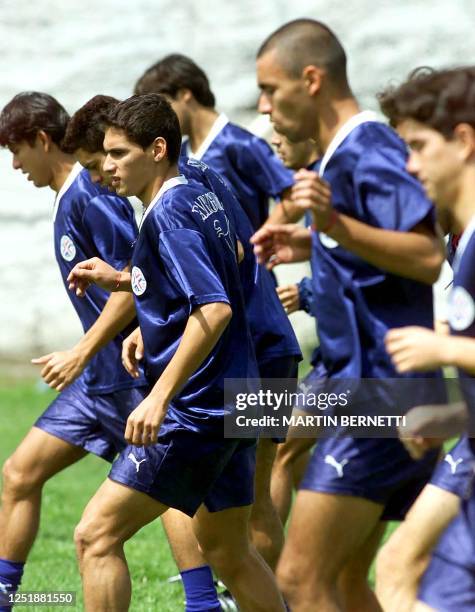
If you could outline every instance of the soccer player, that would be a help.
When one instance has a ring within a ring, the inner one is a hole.
[[[74,348],[66,351],[57,351],[32,361],[43,366],[41,374],[48,384],[61,392],[38,420],[3,467],[3,486],[0,516],[0,580],[8,592],[15,592],[19,586],[25,564],[38,530],[43,484],[57,473],[91,452],[109,461],[125,446],[124,429],[128,415],[144,396],[145,378],[140,374],[133,380],[121,365],[121,347],[123,338],[135,327],[134,304],[124,292],[109,297],[108,293],[96,286],[84,301],[69,293],[71,300],[86,333]],[[9,148],[13,156],[13,168],[22,171],[36,187],[50,186],[56,193],[54,212],[54,242],[56,256],[63,282],[77,262],[86,257],[98,256],[119,269],[124,269],[128,265],[137,231],[132,208],[128,202],[93,183],[88,174],[61,145],[69,118],[63,107],[52,97],[44,93],[29,92],[16,95],[0,113],[0,144]],[[10,609],[4,605],[1,610]]]
[[[283,603],[267,566],[249,543],[247,528],[253,496],[255,440],[223,439],[223,418],[228,409],[223,403],[224,378],[252,378],[258,375],[247,323],[237,261],[238,252],[235,230],[217,197],[205,187],[178,174],[177,167],[181,138],[177,117],[161,95],[134,96],[116,107],[110,117],[103,144],[107,155],[104,170],[112,175],[112,185],[120,195],[137,195],[146,207],[132,261],[132,275],[118,273],[111,267],[104,266],[119,289],[133,289],[144,346],[147,375],[154,388],[129,418],[125,437],[131,444],[115,463],[109,477],[91,501],[75,533],[88,610],[127,609],[130,601],[130,580],[123,549],[124,543],[139,529],[172,506],[194,518],[194,530],[204,554],[244,609],[283,610]]]
[[[406,147],[392,130],[376,121],[370,113],[361,112],[347,81],[345,52],[335,35],[322,23],[305,19],[285,24],[265,40],[258,53],[257,71],[260,90],[259,111],[269,114],[276,130],[296,142],[317,137],[324,155],[319,169],[328,183],[304,169],[297,173],[293,201],[312,212],[314,223],[311,231],[293,226],[265,226],[253,237],[261,261],[273,256],[271,264],[312,258],[312,274],[322,356],[330,379],[390,378],[397,376],[384,347],[384,335],[395,320],[432,327],[432,283],[436,280],[445,255],[434,228],[433,209],[417,181],[405,171]],[[316,447],[295,502],[286,544],[278,568],[279,582],[292,610],[379,610],[379,606],[367,583],[367,573],[388,519],[401,519],[431,474],[436,458],[434,453],[420,462],[413,462],[398,439],[356,438],[346,436],[324,440]],[[361,397],[363,407],[373,405],[383,412],[392,401],[379,396],[369,401]],[[426,400],[432,390],[419,386]],[[332,206],[328,206],[330,183]]]
[[[451,336],[441,337],[425,329],[410,327],[391,330],[387,336],[386,346],[400,372],[422,371],[440,364],[456,365],[459,369],[460,386],[469,412],[469,435],[473,435],[474,405],[475,341],[475,277],[473,266],[475,247],[474,231],[475,203],[475,112],[472,101],[475,91],[475,68],[467,68],[417,73],[400,87],[386,91],[381,98],[382,109],[410,147],[408,169],[420,179],[427,193],[435,202],[438,213],[453,235],[463,233],[455,252],[453,285],[449,302],[448,318]],[[439,609],[473,610],[475,603],[473,532],[475,525],[475,499],[472,492],[470,499],[462,501],[462,511],[441,538],[423,578],[415,610],[421,611]],[[430,442],[422,439],[417,443],[422,449],[430,447]],[[473,469],[473,438],[469,438]]]
[[[191,157],[204,162],[221,175],[228,182],[248,216],[256,231],[269,217],[269,198],[277,198],[281,200],[276,206],[270,217],[275,223],[294,221],[302,216],[302,212],[294,207],[289,196],[293,180],[292,173],[285,169],[266,141],[229,121],[226,115],[218,113],[215,108],[215,98],[206,75],[190,58],[179,54],[173,54],[165,57],[146,70],[135,86],[135,94],[156,92],[166,96],[177,114],[184,139],[181,153],[183,157]]]

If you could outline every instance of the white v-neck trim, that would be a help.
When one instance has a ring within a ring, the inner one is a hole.
[[[229,122],[228,117],[222,112],[216,119],[206,137],[198,149],[195,153],[191,151],[189,138],[186,142],[186,148],[187,156],[194,159],[201,160],[209,148],[212,143],[223,129]]]
[[[65,181],[57,194],[54,202],[53,213],[53,222],[55,221],[59,207],[61,199],[77,177],[83,168],[79,162],[76,162],[73,166]]]
[[[178,185],[183,184],[188,184],[188,181],[185,176],[181,175],[171,178],[164,182],[158,192],[147,207],[144,213],[140,222],[139,228],[139,232],[146,218],[152,209],[157,203],[160,198],[170,189]]]
[[[367,122],[378,122],[378,118],[376,113],[372,111],[362,111],[352,117],[340,127],[327,148],[321,162],[319,170],[319,175],[322,176],[331,158],[335,152],[342,143],[353,130],[360,125]]]
[[[469,242],[471,238],[475,231],[475,215],[474,215],[463,232],[459,242],[457,246],[453,263],[453,268],[455,271],[459,268],[460,261]]]

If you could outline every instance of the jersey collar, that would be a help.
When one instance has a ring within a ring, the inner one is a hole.
[[[349,119],[337,132],[331,141],[322,159],[319,170],[320,177],[322,176],[331,158],[337,149],[352,131],[357,127],[363,123],[378,121],[378,118],[375,112],[371,111],[362,111]]]
[[[70,187],[83,168],[79,162],[76,162],[73,166],[70,172],[62,186],[56,196],[54,204],[53,213],[53,222],[55,221],[59,207],[60,201],[66,192]]]
[[[459,242],[457,246],[453,263],[453,269],[456,270],[459,268],[460,261],[469,242],[471,238],[475,231],[475,215],[474,215],[463,232]]]
[[[195,153],[191,152],[190,143],[188,139],[186,142],[186,146],[187,156],[201,161],[203,157],[212,143],[223,129],[229,122],[228,117],[222,112],[217,118],[213,124],[205,139]]]
[[[163,183],[160,189],[145,210],[139,225],[139,231],[141,228],[146,218],[152,209],[157,203],[160,198],[170,189],[178,185],[188,184],[188,181],[185,176],[180,175],[167,180]]]

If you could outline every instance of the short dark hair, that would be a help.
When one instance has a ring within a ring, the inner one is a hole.
[[[204,71],[194,62],[189,58],[180,54],[170,54],[159,61],[147,69],[143,75],[137,82],[134,89],[135,94],[156,93],[160,93],[175,98],[179,90],[184,89],[189,89],[192,93],[197,102],[206,107],[214,108],[215,104],[215,97],[210,88],[209,81]]]
[[[130,140],[145,149],[150,146],[157,137],[163,137],[167,144],[167,156],[170,163],[176,163],[179,157],[181,145],[181,135],[179,122],[177,116],[164,96],[154,93],[142,95],[135,95],[122,102],[118,103],[110,112],[107,119],[107,125],[118,128],[124,131]]]
[[[337,90],[346,93],[350,90],[347,77],[347,60],[345,51],[339,40],[330,28],[319,21],[307,18],[301,18],[289,22],[280,27],[267,37],[260,47],[257,53],[257,59],[272,50],[277,49],[279,53],[279,61],[290,76],[297,78],[301,75],[303,69],[309,65],[314,65],[324,69],[329,80]]]
[[[96,95],[73,114],[68,124],[62,144],[64,152],[73,153],[80,148],[90,153],[94,153],[103,151],[103,144],[105,127],[104,123],[109,113],[120,102],[116,98],[104,95]]]
[[[61,147],[61,143],[64,136],[69,119],[69,115],[62,105],[54,98],[48,94],[37,92],[23,92],[14,96],[12,100],[5,106],[0,114],[0,145],[4,147],[26,141],[33,146],[38,131],[43,131],[49,135],[54,143]]]
[[[449,139],[453,137],[455,127],[461,123],[466,123],[475,128],[475,66],[469,66],[443,70],[435,70],[425,67],[418,68],[411,73],[406,81],[397,87],[392,86],[377,95],[382,112],[388,117],[391,125],[395,127],[405,119],[413,119],[440,132],[445,138]]]

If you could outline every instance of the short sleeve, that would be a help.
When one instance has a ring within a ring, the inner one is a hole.
[[[96,248],[99,257],[114,267],[122,270],[131,260],[133,248],[138,232],[132,207],[126,202],[116,197],[105,195],[93,198],[89,203],[84,213],[83,221],[88,230]]]
[[[252,185],[258,190],[270,197],[274,198],[278,198],[283,191],[289,188],[294,184],[293,173],[287,169],[273,151],[266,141],[254,135],[247,146],[241,146],[235,148],[235,153],[239,170],[242,176],[246,177],[246,181]]]
[[[355,171],[355,194],[358,208],[366,222],[384,229],[402,231],[408,231],[423,221],[427,221],[430,225],[435,226],[435,211],[432,204],[425,194],[422,185],[406,171],[404,158],[398,154],[397,158],[393,151],[368,152],[358,164]]]
[[[189,301],[192,306],[215,302],[231,303],[218,273],[211,259],[204,235],[197,231],[183,228],[161,231],[159,239],[159,253],[170,275],[183,294]]]

